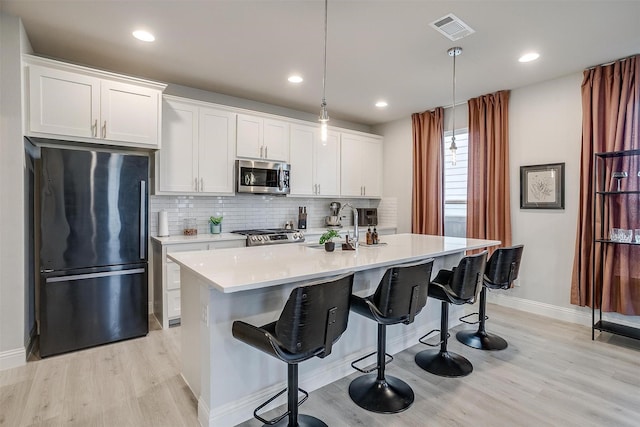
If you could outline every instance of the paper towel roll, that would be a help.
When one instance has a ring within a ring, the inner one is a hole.
[[[158,214],[158,236],[161,237],[165,236],[169,236],[168,217],[167,213],[165,210],[161,210]]]

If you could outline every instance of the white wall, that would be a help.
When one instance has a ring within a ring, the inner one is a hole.
[[[317,123],[319,112],[319,107],[317,114],[304,112],[274,105],[203,90],[185,86],[169,83],[163,94],[165,94],[192,99],[245,109],[287,117]],[[332,118],[329,123],[330,126],[344,128],[369,133],[371,133],[371,126],[345,121],[338,120]]]
[[[574,252],[579,195],[579,168],[581,145],[581,92],[582,72],[511,91],[509,112],[510,128],[510,167],[513,243],[525,245],[518,286],[508,291],[490,292],[489,297],[490,301],[545,315],[588,325],[590,321],[591,309],[570,305],[570,286]],[[412,138],[410,117],[373,128],[375,132],[384,136],[385,154],[384,175],[385,197],[398,197],[398,232],[410,231],[412,164]],[[519,166],[565,162],[565,210],[520,210],[519,205]],[[640,326],[640,317],[609,315],[621,322]],[[458,125],[458,110],[467,110],[456,106],[456,127],[463,127],[466,119]]]
[[[0,171],[0,232],[2,236],[0,240],[0,369],[18,366],[25,363],[26,359],[25,301],[26,288],[25,271],[25,226],[24,193],[24,153],[22,133],[21,65],[20,54],[30,48],[20,20],[14,17],[0,14]]]
[[[511,91],[509,114],[510,128],[510,167],[513,239],[514,244],[521,243],[525,245],[519,286],[512,290],[511,295],[518,297],[563,307],[570,307],[570,284],[574,253],[579,197],[580,156],[581,148],[581,89],[582,73],[577,73],[566,77]],[[519,166],[565,162],[565,210],[524,210],[519,207],[520,187]]]
[[[413,163],[412,158],[412,130],[411,117],[407,118],[385,124],[374,128],[373,133],[384,135],[383,152],[383,195],[385,199],[395,199],[397,210],[397,233],[411,233],[411,211]]]

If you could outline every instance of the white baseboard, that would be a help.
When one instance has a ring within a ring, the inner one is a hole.
[[[0,370],[9,369],[25,365],[26,363],[26,352],[25,348],[18,348],[16,349],[0,352]]]
[[[556,306],[546,303],[539,302],[511,296],[500,293],[488,293],[488,302],[535,314],[542,315],[551,318],[591,327],[591,309],[579,307],[573,308],[562,307]]]

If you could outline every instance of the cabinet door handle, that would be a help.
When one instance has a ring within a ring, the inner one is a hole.
[[[363,186],[363,195],[366,196],[366,186]]]
[[[268,158],[268,146],[265,146],[265,158]]]
[[[200,191],[203,192],[204,190],[203,178],[200,178]]]
[[[264,148],[265,147],[261,145],[260,148],[260,158],[264,158],[263,154]]]
[[[97,119],[95,119],[94,123],[91,127],[92,129],[92,135],[93,137],[97,137]]]
[[[106,138],[106,121],[105,119],[102,129],[102,137],[103,139]]]
[[[195,190],[197,193],[198,189],[198,179],[196,176],[195,181]]]
[[[322,185],[318,184],[318,189],[317,194],[320,195],[321,193],[321,186]]]

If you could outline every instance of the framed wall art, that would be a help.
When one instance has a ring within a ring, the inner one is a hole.
[[[520,209],[564,209],[565,199],[564,194],[565,190],[564,177],[565,163],[550,164],[523,166],[520,167]]]

